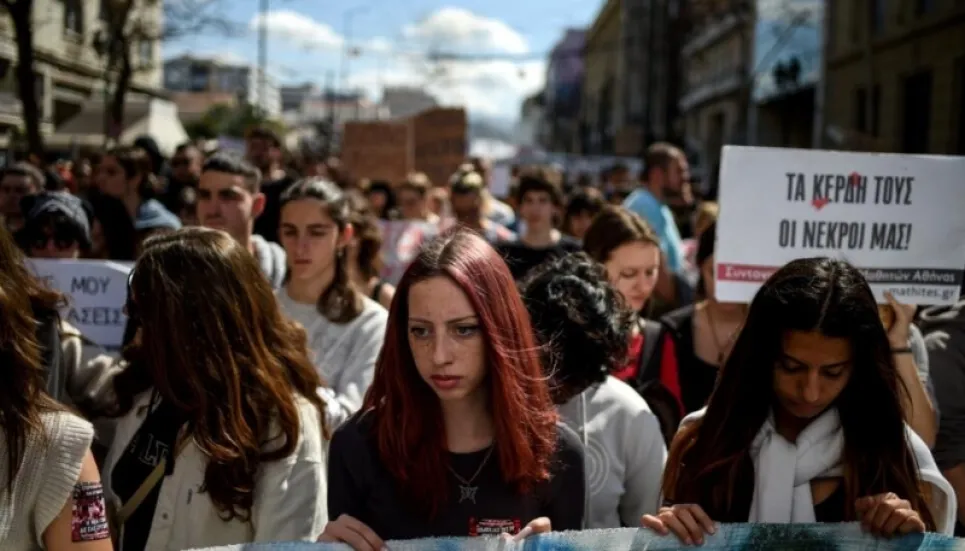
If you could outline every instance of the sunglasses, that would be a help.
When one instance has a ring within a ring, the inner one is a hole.
[[[29,241],[33,249],[45,249],[51,241],[58,250],[65,250],[70,248],[78,243],[75,232],[66,227],[61,226],[54,228],[50,234],[42,232],[35,233]]]

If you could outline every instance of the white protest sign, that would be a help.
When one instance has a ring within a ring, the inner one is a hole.
[[[958,299],[965,261],[965,157],[923,156],[724,146],[720,177],[720,217],[717,224],[717,243],[715,251],[716,298],[724,302],[749,302],[763,282],[775,271],[793,259],[822,256],[844,259],[862,271],[880,303],[885,303],[884,292],[890,290],[901,303],[934,305],[954,303]]]
[[[127,280],[132,264],[111,261],[91,260],[71,260],[29,259],[34,274],[50,287],[68,296],[68,303],[61,313],[63,319],[72,325],[90,340],[106,348],[116,349],[122,347],[127,318],[123,311],[127,296]]]

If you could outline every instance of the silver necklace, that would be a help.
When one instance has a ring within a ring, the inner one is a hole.
[[[461,476],[453,469],[451,465],[447,465],[448,470],[460,483],[459,487],[460,493],[459,503],[468,500],[475,504],[476,502],[476,496],[478,489],[478,485],[473,486],[473,483],[489,460],[495,446],[490,446],[485,456],[473,476],[467,480]]]

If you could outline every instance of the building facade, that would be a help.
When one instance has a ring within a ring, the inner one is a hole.
[[[219,93],[233,93],[243,102],[258,107],[271,118],[280,117],[282,110],[282,102],[280,90],[276,82],[270,75],[266,75],[264,86],[262,86],[260,68],[247,64],[232,63],[216,58],[207,58],[183,55],[164,61],[164,85],[167,90],[174,92]],[[264,90],[264,98],[260,97]]]
[[[538,137],[539,146],[549,151],[560,152],[573,152],[577,148],[579,129],[579,121],[584,73],[583,50],[586,43],[586,31],[579,29],[567,29],[564,35],[551,51],[547,65],[545,90],[542,95],[544,110],[539,126]]]
[[[912,2],[887,2],[883,0],[857,0],[849,2],[829,2],[823,144],[830,148],[910,153],[965,154],[965,3],[957,0],[919,0]]]
[[[34,0],[34,30],[35,69],[40,108],[41,130],[48,135],[48,142],[56,143],[56,129],[69,120],[74,119],[92,102],[99,101],[103,110],[105,57],[98,53],[98,44],[105,38],[106,26],[101,0]],[[23,125],[15,73],[17,53],[13,24],[4,9],[0,9],[0,136]],[[143,100],[161,95],[161,50],[159,41],[151,39],[134,45],[135,72],[129,94],[132,101]],[[163,15],[161,2],[140,4],[135,16],[143,25],[161,27]]]
[[[752,99],[749,116],[749,143],[758,145],[803,148],[817,146],[815,128],[821,125],[818,106],[823,88],[819,86],[823,79],[824,42],[826,22],[826,2],[816,2],[812,0],[788,0],[778,10],[770,0],[757,0],[757,10],[755,18]]]
[[[438,106],[438,100],[422,88],[402,86],[390,86],[383,89],[381,104],[387,109],[389,117],[394,119],[410,117],[421,112]]]
[[[581,98],[579,144],[579,151],[584,154],[611,154],[614,150],[616,134],[624,119],[624,72],[622,40],[624,29],[622,22],[622,0],[605,0],[604,4],[585,36],[584,59],[584,76]]]
[[[688,144],[697,148],[706,169],[707,181],[703,183],[706,192],[715,189],[722,145],[744,143],[747,139],[747,117],[750,99],[753,51],[754,12],[752,4],[738,0],[695,0],[689,3],[691,30],[681,50],[681,59],[685,69],[682,94],[678,103]]]
[[[284,86],[280,87],[281,106],[282,113],[286,112],[297,111],[305,99],[309,97],[318,96],[321,92],[320,86],[310,83],[293,86]]]

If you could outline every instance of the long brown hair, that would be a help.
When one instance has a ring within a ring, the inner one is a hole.
[[[137,190],[138,195],[142,201],[155,198],[160,194],[162,187],[152,170],[151,158],[145,150],[139,147],[121,146],[107,151],[105,156],[113,157],[124,171],[126,179],[141,178]]]
[[[403,275],[390,310],[384,344],[376,364],[373,383],[366,395],[362,410],[374,414],[374,426],[380,458],[404,494],[433,516],[445,504],[448,493],[445,473],[447,456],[440,401],[418,373],[408,339],[409,291],[415,283],[437,276],[449,277],[465,292],[479,317],[484,334],[488,368],[489,406],[495,430],[495,446],[503,479],[521,493],[548,479],[551,459],[556,447],[556,422],[558,418],[542,368],[540,355],[528,313],[518,292],[505,292],[515,286],[511,273],[496,251],[481,237],[469,230],[457,228],[427,243]]]
[[[316,390],[322,384],[308,357],[306,331],[282,315],[271,288],[252,255],[224,232],[203,228],[189,228],[149,239],[132,272],[129,311],[142,322],[141,339],[124,351],[131,365],[114,381],[120,407],[118,415],[130,410],[136,396],[151,388],[188,418],[187,430],[207,460],[203,486],[224,519],[250,520],[256,474],[261,463],[284,459],[296,450],[300,428],[296,397],[303,397],[324,412],[324,405]],[[268,434],[276,421],[281,434]],[[262,448],[271,439],[271,450]]]
[[[781,353],[783,337],[789,331],[817,331],[826,336],[844,338],[852,343],[852,372],[847,385],[832,405],[838,412],[844,437],[843,465],[846,521],[857,520],[853,505],[859,497],[891,492],[909,501],[931,530],[936,526],[919,482],[917,462],[906,441],[906,430],[900,398],[903,388],[897,373],[887,335],[879,319],[875,298],[860,272],[845,262],[823,258],[794,260],[772,275],[754,297],[744,326],[728,359],[720,370],[717,383],[702,419],[681,429],[671,446],[663,481],[663,494],[672,502],[700,504],[713,519],[723,522],[746,522],[754,485],[754,471],[749,450],[754,439],[776,401],[772,375]]]
[[[361,314],[364,307],[362,294],[354,287],[349,275],[349,261],[344,249],[335,251],[333,280],[318,299],[317,308],[320,314],[333,323],[346,324],[354,320]],[[300,180],[291,185],[281,196],[279,203],[279,212],[283,211],[285,206],[292,202],[305,199],[313,199],[322,202],[324,211],[331,219],[340,235],[351,223],[351,207],[346,193],[335,184],[322,178],[314,177]]]
[[[356,190],[349,190],[346,194],[349,200],[351,207],[350,221],[354,230],[354,237],[357,242],[356,268],[365,280],[370,280],[379,276],[383,267],[381,251],[383,240],[377,217],[373,214],[365,196]]]
[[[33,434],[44,435],[40,417],[42,412],[61,409],[46,393],[46,368],[43,364],[41,347],[36,336],[37,324],[35,313],[56,313],[63,296],[47,288],[31,275],[24,263],[24,258],[7,229],[0,223],[0,364],[4,372],[3,381],[0,385],[0,421],[7,450],[6,489],[10,489],[21,467],[28,438]]]
[[[604,264],[609,261],[614,250],[628,243],[637,242],[649,243],[659,247],[660,243],[659,237],[645,220],[636,214],[620,206],[607,205],[594,218],[583,239],[583,250],[592,258],[598,262]]]

